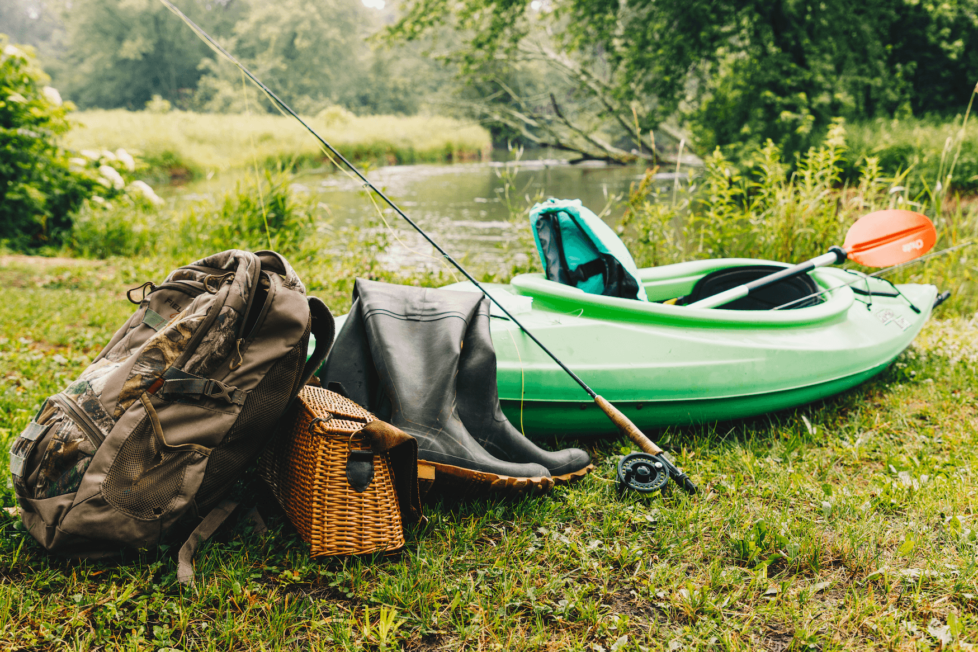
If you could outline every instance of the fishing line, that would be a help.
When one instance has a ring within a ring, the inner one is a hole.
[[[831,288],[826,289],[819,292],[808,295],[770,309],[771,311],[780,310],[812,298],[816,298],[839,289],[851,287],[865,281],[868,278],[878,278],[902,268],[922,262],[930,258],[952,252],[973,245],[978,244],[978,241],[971,241],[935,252],[930,253],[910,261],[898,264],[878,271],[872,274],[862,274],[857,276],[853,281]]]
[[[263,192],[258,166],[257,149],[254,138],[254,133],[251,131],[250,138],[257,189],[268,243],[270,249],[275,250],[273,243],[267,217],[267,210],[264,199]],[[245,106],[245,115],[250,116],[250,107],[248,101],[248,96],[245,76],[242,72],[241,80]]]
[[[520,410],[520,430],[522,435],[526,437],[523,424],[523,413],[525,393],[525,370],[522,361],[521,353],[514,337],[511,329],[507,328],[507,332],[514,346],[520,364],[521,374],[521,387]]]
[[[256,77],[242,64],[169,0],[160,0],[160,2],[192,29],[213,50],[235,65],[278,107],[301,124],[325,148],[334,156],[345,164],[346,168],[368,188],[374,192],[392,209],[413,228],[438,252],[493,303],[528,337],[538,346],[593,399],[599,400],[597,393],[559,359],[531,332],[525,327],[466,270],[406,214],[384,193],[370,182],[362,172],[350,162],[337,150],[325,140],[290,107]]]
[[[241,71],[243,78],[247,76],[263,93],[279,113],[286,117],[291,116],[300,122],[320,143],[320,148],[332,165],[352,180],[380,194],[391,207],[398,210],[390,201],[336,150],[323,139],[288,106],[260,81],[242,64],[219,44],[206,32],[168,0],[160,0],[162,4],[178,17],[194,31],[212,50],[232,63]],[[381,219],[398,243],[408,251],[422,257],[440,260],[445,265],[444,259],[417,251],[403,242],[387,221],[372,194],[367,191],[367,195]],[[356,175],[340,164],[333,158],[333,154],[340,158]],[[446,265],[454,280],[458,281],[451,269]],[[414,227],[420,231],[417,226],[412,223]]]

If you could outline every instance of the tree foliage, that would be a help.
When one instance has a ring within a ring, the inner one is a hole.
[[[412,40],[447,24],[463,36],[447,55],[471,84],[491,87],[528,60],[548,60],[555,77],[565,76],[578,87],[581,97],[597,98],[608,123],[616,122],[625,134],[634,119],[640,134],[674,116],[691,121],[704,148],[738,142],[761,144],[770,137],[788,152],[803,150],[814,136],[825,131],[832,117],[862,118],[899,113],[950,112],[962,110],[973,87],[978,68],[978,0],[868,0],[858,3],[838,0],[588,0],[407,0],[403,17],[389,32],[393,40]],[[547,102],[537,99],[534,121],[545,120]],[[523,113],[535,103],[524,96]],[[503,102],[513,103],[512,94],[504,94]]]
[[[66,95],[81,107],[92,107],[141,109],[155,94],[178,105],[188,103],[201,75],[199,67],[203,59],[213,56],[207,46],[189,29],[157,0],[73,0],[61,9],[66,31],[65,53],[51,70],[56,82]],[[182,2],[184,13],[218,35],[229,33],[240,11],[238,2],[208,2],[193,0]]]
[[[47,85],[49,79],[40,68],[31,50],[12,47],[4,35],[0,35],[0,151],[4,152],[0,160],[0,241],[15,249],[24,249],[59,243],[61,238],[71,225],[70,215],[94,190],[97,182],[89,176],[72,171],[67,153],[56,144],[56,137],[68,130],[67,114],[72,106],[62,103],[57,91]]]
[[[360,113],[415,114],[453,80],[443,65],[425,56],[419,43],[391,49],[372,48],[367,38],[393,19],[393,9],[383,13],[365,8],[360,0],[283,0],[274,4],[257,0],[175,0],[180,9],[202,27],[299,110],[313,114],[332,104]],[[42,53],[56,85],[80,107],[142,109],[157,96],[177,109],[209,111],[275,110],[253,88],[244,91],[240,72],[213,52],[158,0],[11,0],[0,7],[0,25],[7,21]]]

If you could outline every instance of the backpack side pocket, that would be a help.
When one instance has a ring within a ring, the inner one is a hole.
[[[188,470],[205,462],[212,449],[195,444],[171,445],[167,443],[159,418],[148,394],[144,393],[139,398],[147,414],[134,428],[123,443],[109,469],[102,486],[102,493],[106,501],[117,510],[134,519],[147,521],[161,519],[185,507],[186,501],[177,500],[182,496],[186,497],[185,479]]]

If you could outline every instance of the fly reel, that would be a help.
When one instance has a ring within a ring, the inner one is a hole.
[[[670,472],[658,457],[644,453],[633,453],[626,456],[619,462],[617,470],[618,493],[623,493],[627,490],[632,490],[645,494],[657,492],[662,489],[669,480]]]

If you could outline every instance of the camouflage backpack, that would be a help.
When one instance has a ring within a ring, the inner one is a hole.
[[[102,556],[126,547],[152,546],[184,514],[208,515],[212,531],[229,510],[215,510],[242,471],[256,458],[276,430],[273,426],[325,356],[334,334],[333,316],[319,299],[306,297],[304,287],[288,263],[277,253],[230,250],[174,270],[161,285],[143,284],[143,298],[129,299],[140,306],[82,375],[61,392],[47,399],[10,449],[10,467],[25,526],[47,550],[73,556]],[[306,353],[311,331],[316,336],[316,351],[307,363]]]

